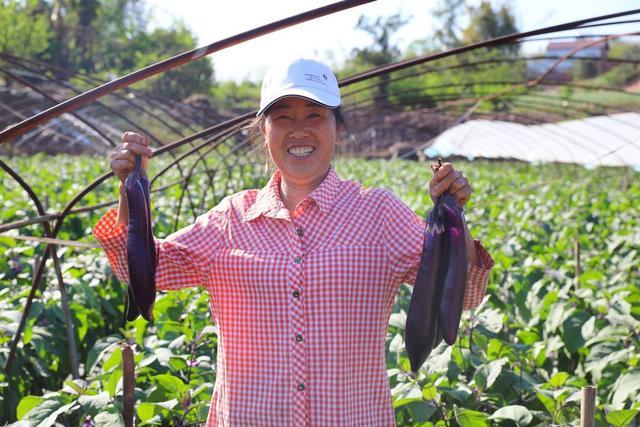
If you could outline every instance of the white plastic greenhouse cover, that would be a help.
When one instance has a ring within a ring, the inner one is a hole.
[[[590,168],[598,166],[630,166],[640,171],[640,113],[633,113],[597,116],[584,119],[538,125],[525,125],[507,122],[482,120],[472,120],[454,127],[437,136],[432,145],[425,149],[425,154],[429,157],[459,155],[472,159],[476,157],[516,159],[536,163],[558,162],[580,164]]]

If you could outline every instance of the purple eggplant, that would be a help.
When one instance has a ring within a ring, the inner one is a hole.
[[[446,249],[444,253],[447,262],[443,277],[442,292],[438,315],[438,322],[445,342],[450,345],[454,344],[456,340],[463,307],[467,278],[467,257],[463,213],[452,194],[444,193],[442,197],[442,205],[444,217]]]
[[[405,344],[412,371],[416,372],[426,359],[436,344],[436,337],[438,332],[437,323],[437,315],[440,299],[442,276],[442,263],[446,262],[443,249],[444,243],[444,222],[440,204],[436,203],[435,207],[428,214],[423,243],[423,248],[420,263],[409,306],[405,328]]]
[[[157,259],[155,244],[153,239],[150,203],[150,185],[147,175],[141,165],[141,155],[136,155],[135,159],[136,163],[133,171],[127,177],[125,184],[129,216],[127,243],[127,257],[129,276],[125,316],[128,321],[134,320],[140,314],[148,321],[153,321],[153,308],[156,293],[155,276]]]

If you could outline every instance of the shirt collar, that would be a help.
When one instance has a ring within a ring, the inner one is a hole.
[[[266,186],[259,191],[253,204],[248,208],[243,217],[243,221],[247,222],[257,218],[262,215],[266,217],[281,218],[289,218],[289,214],[280,197],[279,189],[281,178],[281,173],[278,169],[272,176]],[[336,193],[341,181],[334,169],[331,165],[327,174],[320,185],[306,197],[315,202],[322,213],[328,213],[333,205]]]

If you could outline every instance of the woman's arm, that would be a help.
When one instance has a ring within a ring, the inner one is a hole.
[[[216,252],[224,246],[224,230],[226,226],[226,220],[225,203],[221,202],[217,207],[198,217],[195,223],[175,232],[163,239],[154,238],[158,260],[155,278],[157,290],[175,290],[190,286],[207,285],[211,261]],[[104,250],[113,271],[117,278],[124,283],[128,283],[129,279],[127,261],[127,250],[126,246],[127,232],[127,226],[121,223],[121,208],[109,210],[94,226],[93,235]]]
[[[124,183],[120,182],[119,187],[119,198],[118,213],[116,221],[116,226],[128,226],[128,203],[126,197],[126,189]]]
[[[476,245],[468,227],[466,220],[463,215],[463,221],[465,233],[466,247],[467,255],[467,259],[468,263],[474,265],[482,267],[478,253]]]

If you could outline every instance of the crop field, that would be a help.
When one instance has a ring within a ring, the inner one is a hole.
[[[474,192],[464,212],[473,236],[480,239],[496,261],[485,300],[478,309],[464,313],[457,345],[437,347],[417,374],[411,374],[402,336],[412,287],[402,284],[389,324],[387,340],[387,368],[398,426],[578,426],[581,386],[592,385],[597,388],[596,425],[628,426],[639,420],[640,403],[640,172],[621,168],[587,169],[571,165],[540,165],[476,160],[452,162],[468,177]],[[197,288],[158,294],[153,324],[140,318],[123,329],[124,287],[114,276],[101,249],[61,246],[58,251],[72,311],[82,379],[72,380],[64,320],[55,270],[50,262],[33,305],[11,372],[0,374],[0,422],[26,421],[32,426],[49,426],[57,420],[69,426],[120,425],[122,405],[122,342],[135,343],[137,425],[197,425],[206,419],[216,373],[216,327],[211,320],[207,293]],[[107,159],[102,157],[40,156],[5,159],[43,198],[46,211],[60,211],[81,189],[107,171]],[[45,245],[11,238],[15,230],[0,235],[0,362],[3,366],[33,279],[34,266]],[[369,186],[388,187],[422,217],[432,205],[427,191],[431,173],[427,163],[396,160],[373,161],[339,158],[335,164],[339,174]],[[196,173],[188,185],[198,214],[206,211],[229,192],[264,185],[269,177],[262,168],[246,165],[229,174],[212,177]],[[191,222],[193,207],[179,201],[179,185],[151,194],[155,236],[161,238]],[[0,224],[38,215],[21,188],[7,174],[0,174]],[[68,218],[58,238],[93,243],[91,228],[109,207],[94,211],[75,214]],[[113,177],[84,198],[79,206],[115,201],[117,180]],[[40,236],[43,228],[36,224],[20,232]],[[151,161],[151,176],[162,167],[162,157]],[[170,171],[158,186],[179,178]]]

